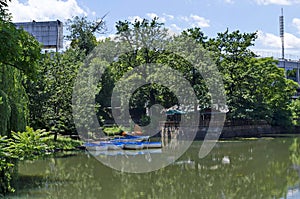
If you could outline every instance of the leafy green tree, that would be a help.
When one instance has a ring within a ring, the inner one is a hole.
[[[137,82],[146,78],[154,80],[166,79],[170,82],[175,82],[179,78],[166,74],[161,70],[152,71],[150,64],[167,66],[179,72],[192,84],[201,105],[204,107],[210,106],[210,99],[208,95],[206,86],[200,72],[195,70],[192,64],[186,61],[185,57],[191,57],[198,66],[208,73],[210,67],[205,68],[204,66],[209,64],[203,62],[205,57],[209,61],[209,56],[201,46],[185,35],[181,35],[176,37],[170,37],[166,28],[154,18],[150,21],[146,20],[132,22],[126,21],[119,21],[116,26],[117,30],[117,38],[115,41],[107,40],[100,43],[98,47],[104,52],[108,49],[121,49],[120,52],[124,52],[115,61],[113,57],[108,59],[110,64],[100,83],[100,91],[96,99],[100,107],[98,115],[108,119],[112,119],[110,109],[104,107],[110,107],[110,98],[116,82],[120,80],[124,81],[123,75],[131,71],[138,66],[142,66],[147,74],[152,74],[146,77],[142,71],[132,74],[123,85],[128,85],[129,88],[126,87],[122,89],[121,96],[126,96],[130,95],[130,109],[133,117],[138,120],[144,119],[146,114],[145,109],[157,104],[159,104],[167,108],[178,104],[178,100],[174,94],[170,89],[162,85],[156,84],[145,85],[139,88],[132,94],[129,87],[135,83],[130,80],[134,78]],[[121,102],[120,106],[124,106],[126,102]],[[117,55],[116,51],[110,55]],[[190,46],[185,45],[190,41]],[[198,46],[196,50],[192,47]],[[174,87],[179,86],[174,83]]]
[[[130,71],[136,67],[145,64],[155,63],[159,55],[158,49],[153,49],[153,42],[159,41],[167,39],[167,30],[164,28],[162,23],[158,23],[156,17],[153,20],[149,21],[145,19],[141,22],[136,20],[135,22],[123,21],[116,22],[116,25],[118,42],[109,40],[104,41],[99,44],[98,48],[105,48],[106,45],[111,45],[110,49],[117,49],[116,45],[122,46],[122,49],[126,49],[117,61],[112,62],[109,68],[103,76],[102,80],[99,85],[100,91],[96,98],[97,103],[102,107],[99,111],[98,116],[107,119],[112,119],[111,110],[104,107],[111,107],[110,99],[114,85],[125,73]],[[162,87],[159,85],[149,85],[137,90],[134,94],[131,101],[131,110],[135,110],[137,115],[142,115],[146,113],[144,107],[147,102],[149,107],[154,104],[161,103],[161,91]],[[130,94],[125,91],[121,95],[126,95]],[[112,58],[108,58],[109,60],[113,60]],[[142,76],[137,78],[143,78]]]
[[[187,36],[192,38],[196,40],[196,41],[200,43],[204,46],[206,45],[208,37],[204,35],[204,34],[201,30],[201,28],[197,27],[193,28],[192,28],[185,30],[181,33],[183,36]]]
[[[216,38],[207,39],[198,27],[183,32],[183,34],[189,36],[202,44],[208,50],[212,52],[219,70],[223,74],[223,78],[229,111],[227,115],[229,119],[244,119],[259,120],[263,119],[268,121],[273,124],[286,124],[290,123],[290,114],[288,107],[291,97],[294,93],[297,86],[293,81],[287,80],[284,76],[283,70],[278,68],[274,59],[270,58],[266,58],[258,59],[254,53],[248,48],[254,45],[255,40],[257,37],[257,33],[241,33],[237,30],[230,33],[227,29],[224,33],[218,33]]]
[[[22,83],[26,78],[34,78],[37,64],[40,57],[40,50],[41,52],[40,44],[28,33],[21,29],[17,29],[11,21],[10,15],[7,11],[7,0],[0,1],[0,43],[5,45],[0,45],[0,96],[3,100],[3,102],[0,106],[0,134],[5,135],[9,134],[11,130],[17,131],[24,130],[28,120],[28,106],[27,108],[28,101],[26,93]]]
[[[73,18],[68,20],[67,23],[67,29],[70,33],[66,38],[71,41],[71,47],[74,48],[78,47],[80,50],[84,50],[86,54],[88,54],[94,49],[97,44],[97,42],[95,34],[99,33],[102,34],[106,31],[106,25],[105,27],[104,17],[98,21],[90,21],[86,18],[88,17],[82,17],[76,16]]]
[[[74,82],[76,78],[78,69],[82,63],[83,58],[83,54],[81,51],[74,49],[69,49],[63,53],[51,53],[45,54],[41,60],[37,76],[39,80],[35,81],[29,80],[26,87],[29,96],[30,104],[29,102],[30,114],[30,125],[35,128],[45,128],[56,133],[70,134],[75,133],[75,128],[72,117],[72,94]]]

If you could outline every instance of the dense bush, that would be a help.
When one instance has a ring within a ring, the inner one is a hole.
[[[5,193],[14,191],[11,185],[12,178],[15,167],[18,160],[31,160],[50,155],[52,151],[53,152],[57,149],[68,150],[73,149],[82,144],[81,142],[70,138],[59,137],[55,142],[54,137],[51,133],[44,130],[35,130],[27,126],[25,132],[12,132],[12,137],[10,138],[0,136],[0,196],[5,194]]]
[[[0,180],[0,196],[5,193],[13,191],[13,189],[10,184],[12,178],[11,175],[13,168],[14,164],[11,163],[9,156],[10,158],[9,144],[9,140],[5,137],[0,136]]]

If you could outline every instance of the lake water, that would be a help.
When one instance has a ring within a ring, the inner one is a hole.
[[[17,191],[6,198],[77,199],[116,198],[120,199],[125,198],[169,198],[173,199],[178,198],[238,198],[300,198],[300,168],[292,159],[300,160],[300,155],[290,150],[295,138],[261,138],[256,140],[230,141],[219,142],[210,154],[203,159],[199,159],[198,154],[202,142],[196,140],[184,155],[174,163],[164,168],[150,173],[136,174],[124,173],[112,169],[104,165],[86,152],[75,152],[54,158],[49,158],[42,160],[20,162],[18,168],[19,177],[15,187]],[[142,157],[150,154],[141,154],[136,156]]]

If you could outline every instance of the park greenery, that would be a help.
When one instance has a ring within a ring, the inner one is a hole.
[[[293,100],[292,96],[297,92],[298,84],[291,80],[285,78],[284,70],[277,67],[274,58],[258,58],[250,49],[257,37],[257,33],[242,33],[238,30],[231,32],[227,30],[219,34],[214,38],[207,38],[200,28],[192,28],[174,36],[170,35],[164,24],[158,22],[157,18],[135,22],[121,21],[116,23],[116,38],[97,41],[96,34],[105,32],[105,24],[103,18],[99,21],[90,21],[85,17],[78,17],[68,20],[67,28],[70,33],[66,38],[71,42],[70,46],[62,52],[50,52],[42,53],[42,47],[36,39],[24,30],[15,28],[7,9],[7,0],[0,0],[0,107],[0,195],[13,190],[10,183],[17,160],[32,159],[43,156],[57,148],[64,149],[72,149],[81,143],[59,136],[64,134],[69,135],[77,133],[73,119],[72,108],[72,94],[78,71],[85,63],[85,57],[96,49],[108,56],[106,61],[111,60],[100,82],[96,85],[99,91],[96,95],[97,115],[100,123],[114,120],[110,109],[112,91],[115,85],[125,73],[143,64],[163,64],[181,72],[186,79],[190,82],[196,94],[199,106],[201,111],[211,109],[209,92],[199,71],[195,70],[192,64],[186,61],[183,57],[177,56],[173,53],[155,48],[150,44],[158,40],[171,48],[182,46],[187,40],[200,47],[194,50],[208,57],[217,67],[221,74],[227,99],[227,120],[245,120],[258,121],[263,120],[272,125],[285,126],[299,125],[300,99]],[[160,104],[167,108],[174,106],[179,102],[169,88],[156,84],[151,84],[137,89],[131,98],[130,105],[130,111],[135,117],[136,122],[147,123],[146,109],[155,104]],[[120,56],[115,61],[114,56],[120,46],[127,47],[131,50]],[[163,74],[156,73],[153,78],[161,78]],[[86,118],[80,118],[84,124]],[[203,68],[205,63],[201,61]],[[144,42],[142,46],[139,42]]]

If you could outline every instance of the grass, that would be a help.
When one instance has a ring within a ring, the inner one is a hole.
[[[113,126],[111,127],[104,127],[103,132],[108,136],[120,135],[120,132],[124,131],[126,132],[130,132],[130,129],[129,129],[122,127]]]
[[[50,135],[46,142],[46,144],[49,146],[53,149],[66,150],[73,150],[82,145],[83,143],[82,141],[78,140],[76,140],[62,136],[58,136],[56,141],[54,141],[54,135]]]

